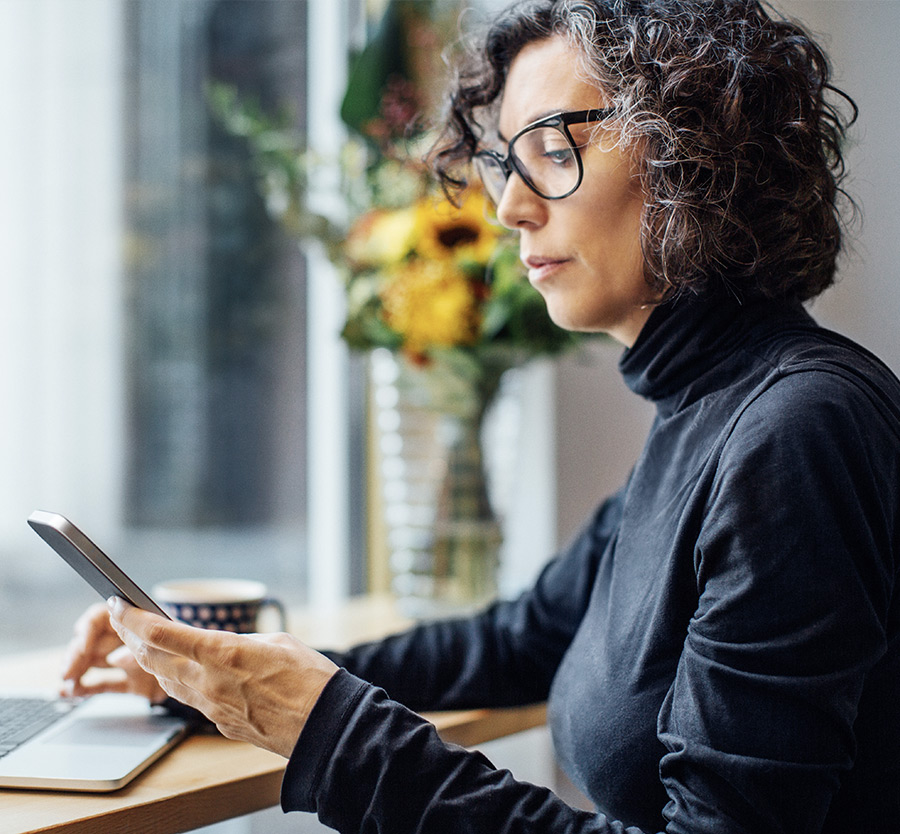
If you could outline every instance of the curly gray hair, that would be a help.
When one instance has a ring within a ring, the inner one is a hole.
[[[832,284],[843,231],[840,202],[852,203],[840,185],[845,174],[841,146],[857,109],[851,98],[830,84],[830,62],[803,27],[767,11],[758,0],[525,0],[502,13],[461,63],[450,99],[444,129],[432,155],[435,170],[448,194],[466,185],[464,169],[495,117],[510,64],[525,44],[554,36],[566,37],[582,56],[582,72],[609,97],[623,142],[637,149],[646,201],[642,221],[642,245],[648,284],[662,292],[707,291],[726,286],[733,294],[808,300]],[[838,102],[848,105],[849,117],[843,116]]]

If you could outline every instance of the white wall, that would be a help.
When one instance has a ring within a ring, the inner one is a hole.
[[[68,508],[94,530],[117,526],[120,489],[122,383],[119,286],[120,196],[120,5],[103,0],[3,0],[0,4],[0,111],[6,115],[0,137],[0,463],[0,555],[26,551],[33,538],[24,520],[39,501]]]
[[[308,546],[310,555],[308,566],[308,598],[324,606],[334,605],[345,596],[349,580],[349,520],[348,493],[344,475],[348,470],[347,432],[339,429],[347,423],[346,381],[348,370],[347,348],[338,337],[344,310],[343,291],[334,269],[320,250],[311,247],[308,261],[307,334],[308,368],[307,391],[308,436],[307,441]],[[344,139],[344,129],[336,116],[346,83],[345,75],[337,70],[329,58],[344,51],[348,35],[347,4],[336,4],[327,0],[315,0],[310,4],[309,79],[308,119],[310,148],[328,159],[332,148],[340,146]],[[329,167],[319,172],[319,179],[313,181],[318,210],[327,215],[338,215],[341,210],[338,187],[339,172]]]
[[[863,222],[854,246],[841,264],[839,284],[812,307],[813,313],[825,323],[863,343],[883,358],[896,373],[900,373],[900,338],[897,331],[900,320],[900,195],[900,93],[897,88],[897,67],[900,60],[900,3],[896,0],[783,0],[785,9],[820,34],[833,61],[836,83],[853,97],[860,109],[860,119],[852,134],[853,143],[848,154],[850,175],[848,188],[861,205]]]
[[[861,204],[864,220],[852,248],[840,265],[839,283],[814,304],[811,311],[820,321],[871,348],[900,374],[900,144],[900,94],[897,89],[897,67],[900,62],[900,0],[779,0],[779,8],[806,23],[820,38],[833,60],[836,82],[856,100],[861,112],[847,156],[851,178],[847,187]],[[619,485],[641,447],[652,415],[648,406],[626,389],[615,367],[621,350],[609,343],[597,348],[592,366],[567,360],[557,371],[556,445],[557,449],[557,529],[561,542],[569,538],[601,498]]]

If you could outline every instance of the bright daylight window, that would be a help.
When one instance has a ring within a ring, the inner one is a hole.
[[[307,534],[308,365],[306,261],[266,212],[249,170],[246,147],[218,124],[206,103],[209,82],[225,82],[264,104],[293,103],[299,129],[305,129],[312,1],[290,0],[4,0],[0,5],[0,71],[2,83],[0,296],[0,607],[0,652],[58,643],[67,638],[71,621],[95,595],[28,530],[24,519],[36,507],[70,516],[147,586],[168,577],[197,575],[250,576],[270,584],[288,603],[303,600],[307,589]],[[332,50],[335,72],[344,72],[346,51]],[[353,3],[340,4],[345,24]]]

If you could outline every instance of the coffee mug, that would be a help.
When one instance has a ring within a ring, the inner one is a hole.
[[[254,633],[258,631],[258,621],[263,610],[272,609],[277,613],[280,631],[286,630],[286,616],[283,604],[275,598],[268,596],[266,587],[263,583],[251,580],[209,578],[199,579],[170,580],[156,585],[152,591],[153,597],[170,616],[187,624],[203,628],[240,633]]]

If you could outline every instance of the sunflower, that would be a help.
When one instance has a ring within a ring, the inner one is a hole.
[[[422,260],[410,260],[389,273],[381,290],[382,314],[387,325],[403,338],[403,350],[415,357],[423,357],[431,347],[454,347],[474,344],[480,336],[481,317],[477,294],[472,283],[465,274],[448,261]]]
[[[353,225],[348,233],[344,249],[345,256],[357,266],[368,267],[384,267],[398,263],[411,254],[415,245],[415,237],[417,233],[417,212],[414,207],[390,210],[386,209],[374,209],[363,214]]]
[[[498,224],[489,220],[489,204],[481,190],[470,189],[459,208],[446,200],[436,203],[431,200],[420,200],[416,205],[416,251],[421,257],[439,260],[452,260],[457,263],[470,262],[483,265],[489,262],[497,244],[504,232]]]

